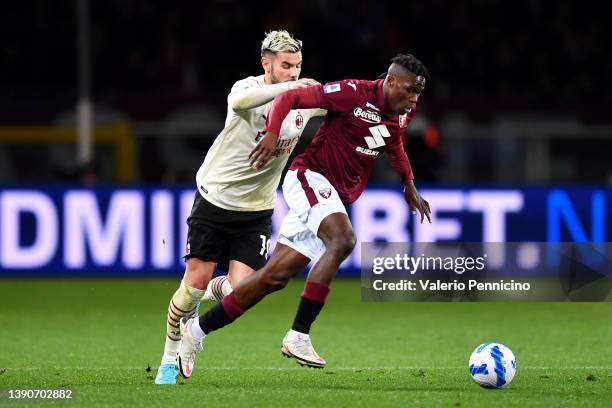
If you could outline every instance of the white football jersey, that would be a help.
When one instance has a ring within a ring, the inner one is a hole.
[[[260,211],[274,208],[276,197],[276,191],[283,170],[291,153],[296,145],[309,119],[314,116],[324,115],[327,111],[318,109],[302,109],[292,110],[282,124],[276,151],[273,157],[260,170],[253,170],[250,166],[249,155],[256,145],[261,136],[273,99],[259,106],[249,109],[232,109],[232,98],[240,97],[240,93],[250,88],[265,86],[264,75],[255,77],[248,77],[235,83],[228,98],[228,110],[224,128],[214,141],[196,175],[196,181],[199,193],[208,201],[219,208],[238,211]],[[278,94],[289,89],[289,82],[286,86],[281,84],[282,90]]]

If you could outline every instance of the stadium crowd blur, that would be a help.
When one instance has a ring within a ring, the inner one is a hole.
[[[609,125],[612,89],[611,31],[607,15],[575,1],[488,1],[452,2],[439,0],[401,2],[356,0],[293,2],[281,1],[253,2],[236,0],[160,2],[144,0],[92,1],[93,91],[99,122],[103,112],[112,112],[133,125],[137,136],[138,182],[191,182],[193,174],[224,120],[227,92],[235,80],[260,73],[258,47],[266,29],[285,28],[304,41],[304,62],[302,76],[313,77],[322,82],[346,78],[374,78],[384,71],[390,57],[399,52],[412,52],[426,64],[432,77],[419,106],[419,114],[428,119],[408,140],[410,155],[417,177],[430,181],[445,181],[445,173],[438,172],[451,160],[455,150],[446,143],[443,121],[458,117],[470,124],[491,124],[501,113],[566,118],[584,125]],[[73,112],[77,97],[76,30],[74,3],[27,0],[4,5],[0,18],[5,34],[0,54],[0,125],[53,123]],[[612,135],[582,143],[570,138],[551,145],[553,157],[586,155],[588,162],[572,164],[567,172],[557,165],[545,181],[610,182],[610,160],[596,155],[612,151]],[[165,120],[190,107],[204,107],[216,125],[205,134],[189,130],[178,141],[154,136]],[[518,178],[505,179],[487,170],[491,160],[486,139],[480,144],[469,138],[464,143],[476,144],[463,164],[465,180],[489,182],[525,180]],[[60,166],[59,170],[25,176],[20,172],[3,178],[16,181],[70,180],[70,172]],[[182,168],[167,157],[169,152],[179,155],[186,150],[170,146],[182,143],[198,158]],[[4,145],[4,160],[22,160],[23,147]],[[377,172],[377,181],[391,180],[390,176]]]

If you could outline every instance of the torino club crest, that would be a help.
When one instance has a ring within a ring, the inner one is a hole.
[[[329,188],[324,188],[326,189],[321,189],[320,188],[319,193],[324,199],[328,199],[331,195],[331,189]]]

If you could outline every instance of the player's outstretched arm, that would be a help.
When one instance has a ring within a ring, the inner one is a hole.
[[[264,131],[273,133],[279,135],[282,123],[292,108],[293,109],[300,108],[304,109],[319,108],[327,108],[319,96],[321,93],[321,84],[314,86],[309,86],[304,88],[294,89],[278,96],[274,101],[271,107]]]
[[[264,166],[274,154],[282,123],[292,108],[321,108],[318,96],[321,88],[320,83],[319,85],[296,89],[283,93],[276,98],[270,110],[266,125],[264,130],[265,134],[249,155],[250,165],[254,170],[258,170]]]
[[[425,216],[431,224],[431,210],[429,204],[420,194],[417,190],[412,179],[404,183],[404,197],[410,208],[413,215],[416,215],[417,209],[421,215],[420,223],[423,223]]]
[[[420,194],[417,190],[413,182],[414,178],[410,162],[404,148],[402,136],[396,138],[394,142],[390,143],[387,152],[388,159],[391,165],[402,181],[404,185],[404,197],[409,206],[413,215],[416,215],[417,209],[421,215],[421,221],[422,224],[426,216],[431,224],[431,212],[429,204]]]
[[[235,87],[228,97],[229,106],[236,112],[246,111],[263,105],[269,102],[279,95],[289,90],[295,89],[299,89],[315,85],[321,85],[316,80],[308,78],[303,78],[297,81],[292,81],[275,84],[259,86]]]

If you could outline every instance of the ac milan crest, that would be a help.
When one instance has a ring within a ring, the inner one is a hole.
[[[304,119],[302,115],[299,113],[298,113],[295,120],[295,124],[298,129],[300,129],[302,128],[304,123]]]
[[[327,188],[325,189],[323,189],[319,190],[319,193],[323,198],[328,199],[331,195],[331,189]]]

